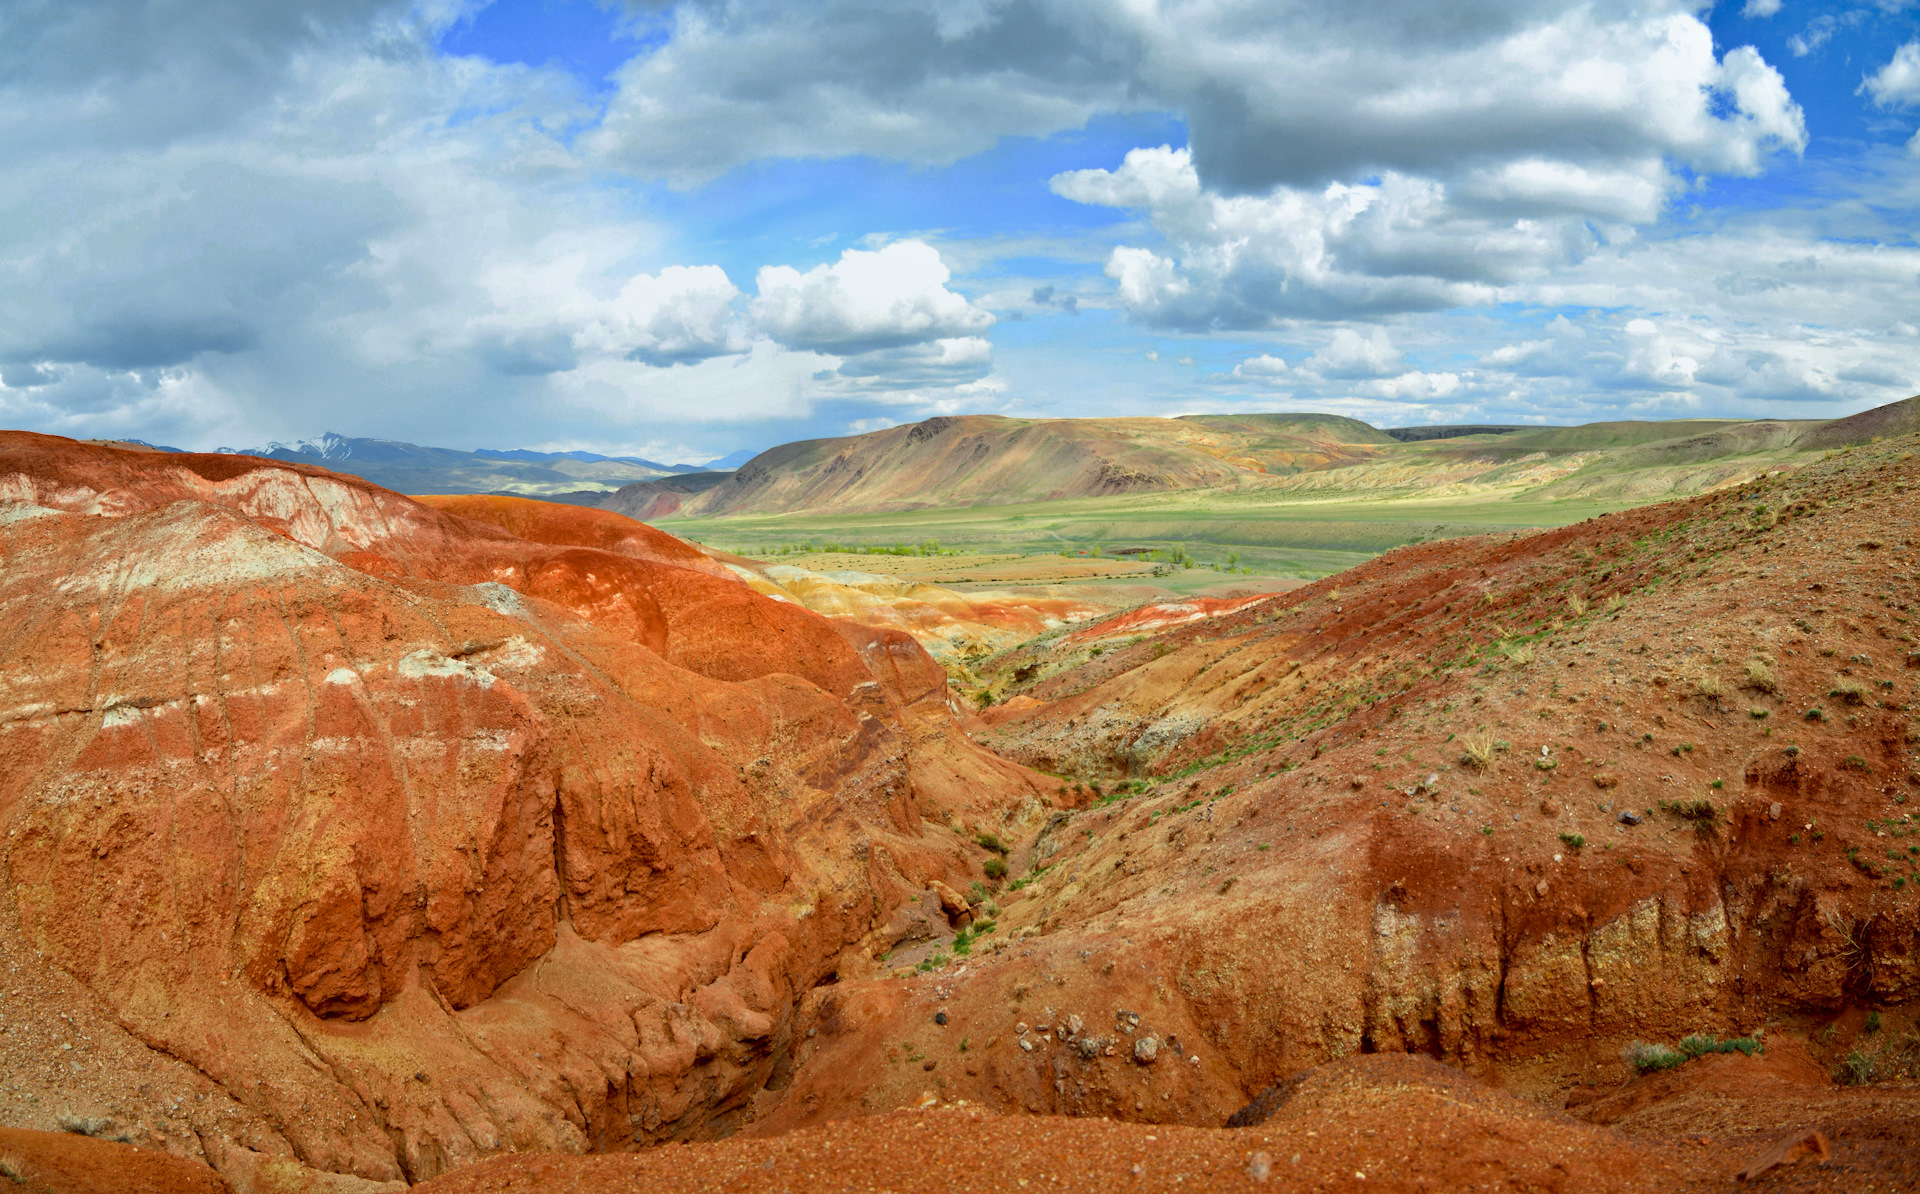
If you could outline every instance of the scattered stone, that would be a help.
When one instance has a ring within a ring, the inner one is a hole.
[[[1158,1040],[1152,1036],[1147,1036],[1136,1040],[1134,1047],[1134,1058],[1137,1063],[1144,1065],[1150,1065],[1154,1063],[1157,1057],[1159,1046]]]
[[[934,1022],[940,1026],[945,1026],[949,1021],[948,1014],[943,1010],[935,1013]]]
[[[1020,1049],[1024,1052],[1030,1053],[1033,1049],[1032,1041],[1022,1036],[1018,1042]]]
[[[1769,820],[1776,821],[1780,820],[1783,814],[1783,805],[1779,802],[1772,802],[1769,807],[1768,812]]]
[[[935,1069],[937,1062],[933,1059],[929,1059],[923,1062],[923,1070],[929,1072]]]
[[[1617,819],[1622,824],[1630,826],[1636,826],[1642,823],[1644,817],[1629,810],[1620,813]]]
[[[1017,1022],[1014,1028],[1016,1035],[1024,1037],[1029,1032],[1029,1026],[1024,1021]]]
[[[1271,1175],[1272,1165],[1269,1155],[1263,1151],[1253,1153],[1248,1166],[1248,1174],[1255,1182],[1266,1182]]]

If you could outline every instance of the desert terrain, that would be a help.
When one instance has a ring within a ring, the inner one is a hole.
[[[1365,500],[1339,489],[1323,509],[1356,566],[1235,592],[1164,583],[1254,577],[1069,548],[987,551],[912,520],[982,516],[974,506],[829,516],[903,528],[782,551],[765,509],[827,493],[839,447],[794,446],[806,469],[701,490],[739,512],[646,525],[613,511],[483,495],[415,499],[298,461],[146,452],[0,432],[0,1174],[25,1189],[253,1191],[1210,1189],[1897,1190],[1920,1188],[1920,643],[1920,446],[1911,401],[1829,425],[1613,426],[1614,440],[1509,431],[1404,442],[1348,421],[1197,423],[1181,453],[1136,436],[1126,476],[1175,476],[1181,489],[1070,494],[1013,493],[994,518],[1103,502],[1247,503],[1305,528],[1329,473],[1369,469]],[[938,449],[958,486],[982,429],[881,433],[883,454]],[[1024,432],[1049,461],[1109,460],[1077,439]],[[1163,552],[1183,537],[1098,535]],[[939,538],[917,555],[872,549]]]

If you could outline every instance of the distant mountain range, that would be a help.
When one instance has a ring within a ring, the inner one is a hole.
[[[252,456],[310,464],[361,477],[376,484],[408,494],[508,493],[547,498],[567,497],[581,504],[594,504],[599,494],[610,494],[631,483],[700,472],[729,470],[753,456],[753,452],[739,451],[705,466],[663,463],[636,457],[610,456],[587,451],[543,452],[524,449],[463,451],[374,438],[350,437],[328,432],[317,438],[284,443],[275,441],[258,448],[217,448],[217,453]],[[179,452],[183,449],[130,440],[121,442],[164,452]]]

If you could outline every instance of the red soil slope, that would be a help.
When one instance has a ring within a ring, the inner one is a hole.
[[[755,1132],[910,1104],[924,1085],[997,1111],[1099,1115],[1154,1122],[1218,1123],[1286,1073],[1358,1052],[1420,1052],[1552,1101],[1627,1078],[1620,1049],[1636,1038],[1673,1045],[1690,1032],[1809,1039],[1823,1069],[1862,1054],[1876,1079],[1920,1073],[1910,1010],[1920,989],[1920,726],[1916,726],[1916,440],[1887,443],[1713,497],[1630,512],[1542,534],[1409,548],[1292,594],[1104,652],[1027,684],[1028,699],[981,740],[1117,798],[1055,817],[1011,858],[1024,886],[1004,893],[995,935],[931,972],[842,984],[809,999],[790,1093]],[[1131,1056],[1146,1035],[1160,1047],[1151,1065]],[[1882,1009],[1890,1026],[1868,1034],[1864,1016]]]
[[[0,436],[0,953],[9,980],[0,999],[0,1117],[33,1128],[73,1114],[138,1144],[209,1161],[245,1189],[281,1172],[411,1181],[505,1149],[612,1149],[727,1130],[778,1075],[800,995],[834,976],[844,950],[936,878],[965,889],[984,854],[941,822],[1043,807],[1028,774],[975,748],[951,726],[941,670],[908,637],[830,621],[670,560],[687,550],[662,536],[506,514],[495,519],[542,542],[316,469],[230,456],[157,456],[10,432]]]

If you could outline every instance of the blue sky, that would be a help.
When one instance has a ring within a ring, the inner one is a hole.
[[[1386,424],[1696,416],[1833,417],[1920,391],[1920,6],[1901,0],[1854,4],[1493,1],[1477,4],[1067,0],[705,0],[630,4],[578,0],[329,0],[264,7],[238,0],[0,0],[0,365],[0,424],[81,436],[129,436],[202,448],[338,432],[465,447],[579,447],[688,460],[962,411],[1032,416],[1323,409]]]

